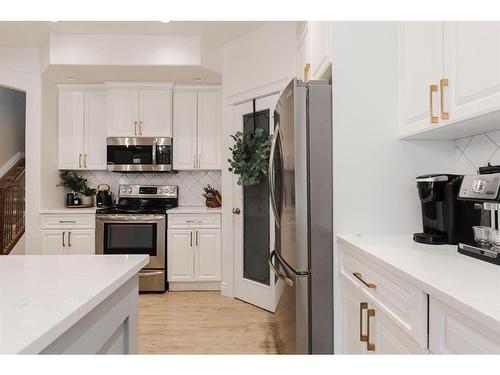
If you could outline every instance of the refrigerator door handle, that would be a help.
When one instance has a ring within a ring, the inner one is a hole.
[[[289,278],[277,269],[274,265],[272,261],[275,256],[275,250],[273,250],[270,255],[269,261],[268,262],[271,269],[279,278],[285,281],[285,283],[291,287],[295,286],[293,280]]]
[[[276,151],[276,147],[279,136],[280,127],[278,122],[273,135],[269,159],[268,180],[271,206],[275,222],[278,228],[280,227],[280,217],[278,213],[276,200],[275,193],[275,184],[274,167],[275,169],[274,160],[274,156]]]

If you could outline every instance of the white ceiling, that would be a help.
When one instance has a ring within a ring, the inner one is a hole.
[[[203,42],[219,46],[252,30],[265,24],[267,22],[233,21],[229,22],[217,21],[177,21],[165,23],[161,22],[125,21],[99,21],[83,22],[79,21],[43,22],[5,22],[0,22],[0,46],[7,47],[38,47],[45,43],[50,33],[67,34],[150,34],[177,35],[199,35]]]
[[[81,21],[41,22],[0,22],[0,47],[39,47],[47,43],[49,34],[88,34],[129,35],[195,35],[200,37],[201,51],[201,66],[153,67],[89,66],[51,65],[43,73],[44,78],[57,82],[68,81],[68,76],[72,81],[85,82],[114,81],[160,81],[182,83],[216,84],[221,82],[222,50],[224,44],[267,23],[268,22],[230,21],[186,21],[162,22],[126,21],[97,21],[85,22]],[[200,81],[193,81],[195,77]]]

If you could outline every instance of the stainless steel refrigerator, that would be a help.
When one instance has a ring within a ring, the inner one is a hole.
[[[288,85],[279,99],[274,114],[275,124],[269,164],[269,188],[271,205],[275,219],[276,245],[269,262],[277,280],[281,279],[285,286],[276,311],[277,325],[275,340],[280,353],[315,354],[333,354],[333,213],[332,128],[332,86],[326,81],[315,81],[303,82],[294,78]]]

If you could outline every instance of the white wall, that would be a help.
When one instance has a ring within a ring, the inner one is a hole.
[[[40,200],[40,193],[41,159],[40,155],[41,133],[41,81],[39,61],[39,51],[35,48],[0,48],[0,86],[12,88],[26,92],[26,199],[26,253],[38,253],[40,244],[39,216]]]
[[[234,240],[233,236],[234,228],[233,224],[234,216],[232,212],[233,204],[233,195],[232,174],[228,172],[226,160],[230,157],[229,148],[231,144],[230,134],[234,133],[232,121],[232,108],[228,104],[229,98],[255,89],[282,80],[287,80],[295,75],[296,59],[296,26],[294,22],[271,22],[240,37],[227,43],[223,49],[222,85],[224,102],[223,106],[222,179],[223,200],[222,261],[222,294],[233,297],[233,290]]]
[[[1,87],[0,88],[0,167],[2,166],[18,152],[24,152],[25,148],[25,100],[26,100],[24,92]]]
[[[453,141],[401,141],[397,139],[397,77],[396,22],[334,22],[332,29],[332,47],[334,103],[334,229],[336,233],[411,233],[421,230],[420,207],[414,177],[421,174],[437,172],[455,172],[455,146]],[[340,319],[335,319],[335,345],[337,351],[340,346]],[[335,252],[335,268],[338,276],[338,263]],[[338,281],[334,291],[338,295]],[[339,304],[335,305],[337,317]]]

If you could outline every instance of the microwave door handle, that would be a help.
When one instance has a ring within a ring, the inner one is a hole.
[[[156,169],[157,162],[156,159],[156,157],[157,141],[158,140],[154,139],[153,144],[152,157],[152,161],[154,169]]]

